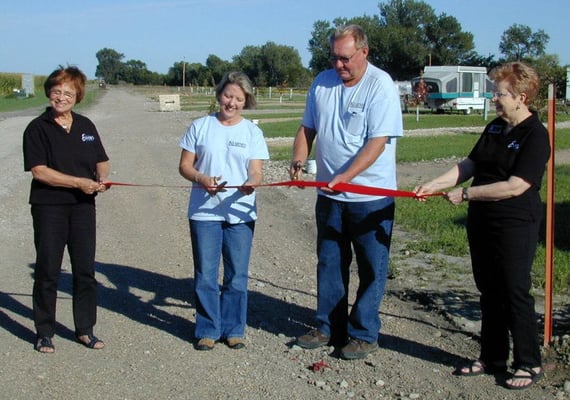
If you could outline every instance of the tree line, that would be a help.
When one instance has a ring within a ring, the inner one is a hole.
[[[135,60],[123,61],[125,55],[113,49],[105,48],[95,53],[98,60],[96,76],[112,84],[122,81],[138,85],[144,84],[214,86],[227,70],[240,70],[245,72],[256,86],[291,87],[307,87],[316,74],[331,67],[329,59],[329,37],[336,27],[352,23],[360,24],[367,34],[370,48],[369,62],[389,72],[394,80],[403,81],[419,76],[425,65],[454,65],[485,66],[488,70],[501,63],[515,60],[524,61],[536,68],[543,81],[543,89],[547,90],[548,83],[556,83],[559,97],[563,97],[566,84],[566,67],[559,65],[558,55],[544,53],[550,36],[541,29],[534,32],[526,25],[514,24],[505,30],[498,45],[501,56],[478,54],[474,49],[473,33],[464,31],[456,18],[445,13],[437,15],[432,7],[424,1],[412,0],[392,0],[378,3],[379,15],[335,19],[331,22],[324,20],[314,22],[308,47],[311,57],[308,68],[303,67],[299,53],[294,47],[276,44],[270,41],[261,46],[246,46],[228,62],[211,53],[204,64],[175,61],[166,74],[151,72],[143,61]]]

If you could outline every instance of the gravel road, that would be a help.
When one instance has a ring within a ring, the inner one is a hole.
[[[31,176],[23,171],[20,136],[35,113],[14,113],[0,117],[0,164],[5,176],[0,189],[0,386],[2,399],[348,399],[570,399],[568,371],[546,350],[546,378],[527,391],[513,392],[500,386],[505,377],[458,378],[451,373],[456,366],[478,355],[478,317],[477,299],[466,259],[451,259],[458,272],[452,280],[429,264],[429,255],[410,255],[401,250],[412,236],[396,227],[392,254],[398,273],[388,282],[387,293],[380,312],[383,323],[379,351],[364,360],[346,361],[339,359],[333,349],[303,350],[291,343],[311,325],[316,304],[315,263],[314,191],[282,188],[258,188],[259,214],[250,269],[250,292],[246,350],[232,350],[220,343],[211,352],[197,352],[192,345],[195,316],[191,252],[186,215],[188,184],[176,172],[180,153],[177,142],[195,114],[188,112],[159,113],[157,103],[124,88],[109,88],[99,103],[82,112],[96,123],[111,159],[112,181],[160,185],[164,187],[115,187],[98,197],[97,277],[100,283],[99,319],[95,333],[107,343],[103,351],[88,350],[74,341],[71,314],[71,277],[67,255],[63,263],[58,302],[58,323],[53,356],[33,351],[34,330],[31,314],[32,265],[34,261],[31,220],[27,200]],[[420,171],[425,177],[448,167],[447,162],[398,166],[401,182],[412,183]],[[285,163],[268,162],[265,181],[286,180]],[[563,303],[559,310],[568,316],[568,303]]]

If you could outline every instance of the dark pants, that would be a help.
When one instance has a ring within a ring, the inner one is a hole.
[[[477,287],[481,293],[480,302],[482,317],[481,340],[481,359],[488,367],[505,367],[509,354],[509,331],[512,336],[513,346],[513,368],[524,366],[533,368],[542,365],[534,300],[531,294],[531,271],[537,245],[539,225],[538,221],[504,220],[498,221],[483,217],[470,211],[467,228],[474,276]]]
[[[97,283],[94,275],[96,226],[95,204],[82,203],[71,205],[32,205],[31,209],[33,220],[36,255],[33,294],[33,314],[37,335],[51,337],[55,334],[57,288],[65,246],[67,246],[72,268],[73,284],[73,313],[76,335],[90,334],[96,322],[97,292]]]

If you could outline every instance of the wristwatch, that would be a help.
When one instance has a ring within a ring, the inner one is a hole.
[[[462,200],[465,201],[469,201],[468,190],[468,188],[464,187],[462,190]]]

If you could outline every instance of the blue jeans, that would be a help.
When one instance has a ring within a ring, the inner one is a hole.
[[[318,299],[316,317],[319,330],[330,337],[334,344],[346,343],[347,337],[358,339],[371,343],[377,341],[381,325],[379,310],[385,287],[389,260],[389,252],[395,208],[393,197],[367,202],[342,202],[319,195],[316,203],[317,243],[317,254],[318,258],[317,273]],[[348,297],[351,260],[354,248],[358,270],[359,283],[354,304],[348,315]]]
[[[221,221],[202,221],[190,220],[190,230],[195,273],[196,319],[195,338],[225,339],[235,337],[244,337],[247,314],[247,295],[248,269],[255,222],[232,224]],[[219,267],[221,257],[223,261],[223,277],[221,289],[218,284]]]

